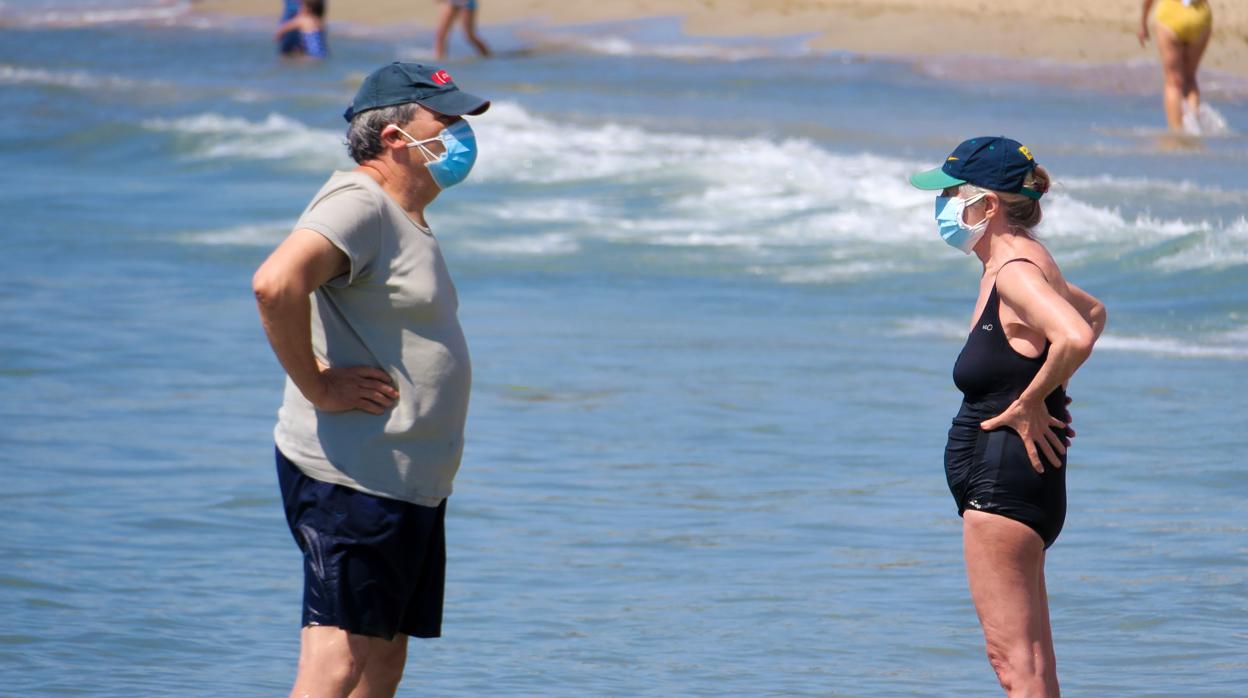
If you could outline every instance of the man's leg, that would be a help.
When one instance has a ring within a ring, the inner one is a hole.
[[[407,636],[400,634],[390,641],[379,638],[369,638],[368,658],[362,675],[354,690],[349,694],[349,698],[392,698],[395,694],[401,679],[407,655]]]
[[[406,657],[407,639],[406,635],[398,635],[392,641],[349,633],[339,628],[330,626],[308,626],[302,629],[298,674],[290,695],[295,698],[391,698],[395,695],[402,673]]]

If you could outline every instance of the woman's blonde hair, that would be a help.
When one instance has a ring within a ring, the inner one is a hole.
[[[1006,217],[1006,222],[1011,230],[1035,238],[1032,230],[1041,222],[1042,212],[1039,200],[1020,193],[1001,192],[974,186],[974,190],[986,192],[990,191],[997,195]],[[1024,188],[1043,194],[1049,191],[1051,184],[1050,174],[1041,166],[1037,165],[1026,177],[1023,184]]]
[[[1013,194],[1007,191],[998,191],[994,189],[984,189],[980,186],[964,185],[974,191],[991,191],[1001,203],[1001,209],[1006,213],[1006,224],[1011,230],[1033,238],[1037,235],[1030,230],[1040,224],[1041,216],[1040,201],[1024,194]],[[1047,170],[1037,164],[1022,182],[1021,186],[1044,195],[1052,184]]]

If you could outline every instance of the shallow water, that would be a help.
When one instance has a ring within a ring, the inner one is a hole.
[[[940,470],[945,431],[959,401],[949,376],[974,299],[978,268],[936,240],[929,198],[903,180],[969,135],[1004,132],[1026,142],[1058,179],[1041,231],[1069,277],[1107,302],[1112,326],[1071,388],[1078,437],[1071,458],[1068,524],[1047,565],[1062,683],[1068,695],[1235,696],[1248,680],[1244,395],[1248,390],[1248,138],[1235,134],[1176,149],[1159,137],[1160,101],[1145,89],[1120,90],[1076,68],[1063,80],[938,80],[939,66],[809,53],[789,42],[685,40],[663,21],[569,31],[522,27],[491,37],[502,47],[539,46],[500,60],[451,62],[457,82],[496,101],[476,125],[483,153],[471,180],[440,199],[429,215],[456,279],[476,377],[465,460],[450,507],[446,636],[413,649],[403,695],[991,695],[995,690],[961,569],[959,523]],[[0,542],[0,693],[16,695],[276,695],[288,688],[296,658],[301,565],[278,508],[270,434],[282,382],[250,301],[249,277],[343,155],[341,111],[363,73],[388,60],[419,58],[426,39],[337,31],[327,65],[287,66],[273,61],[264,27],[238,22],[195,29],[180,15],[146,24],[48,21],[46,8],[84,4],[43,2],[0,33],[0,165],[10,174],[0,192],[0,312],[8,321],[0,339],[0,469],[7,477]],[[1226,77],[1206,92],[1233,129],[1248,129],[1248,93]],[[1106,68],[1134,80],[1138,65]]]

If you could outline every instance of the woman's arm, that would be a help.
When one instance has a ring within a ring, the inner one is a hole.
[[[1049,342],[1047,358],[1031,382],[1022,393],[1002,414],[983,422],[980,426],[988,431],[1009,425],[1022,437],[1033,466],[1039,473],[1043,471],[1040,455],[1055,466],[1060,466],[1060,455],[1066,451],[1061,436],[1068,424],[1050,415],[1044,401],[1047,396],[1068,380],[1089,356],[1098,334],[1076,307],[1052,287],[1038,267],[1031,263],[1006,264],[997,275],[996,283],[999,296],[1025,325],[1042,333]]]
[[[1140,24],[1137,36],[1141,46],[1144,46],[1149,38],[1149,33],[1148,24],[1151,10],[1154,0],[1143,0],[1141,13]]]
[[[1097,298],[1071,283],[1067,282],[1067,287],[1069,291],[1067,298],[1071,304],[1080,314],[1093,330],[1095,337],[1099,339],[1105,328],[1107,320],[1107,315],[1105,307]]]

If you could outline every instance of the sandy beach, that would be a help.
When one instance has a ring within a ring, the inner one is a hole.
[[[571,3],[552,0],[482,0],[480,20],[484,26],[534,19],[563,25],[651,17],[682,17],[685,31],[693,35],[732,36],[808,36],[811,47],[871,54],[914,55],[983,55],[1097,63],[1138,59],[1157,60],[1153,44],[1141,48],[1135,36],[1141,4],[1138,0],[1049,0],[1040,4],[1023,0],[800,0],[597,0],[591,3]],[[1214,0],[1215,31],[1203,67],[1248,76],[1248,3]],[[432,25],[439,9],[434,0],[353,0],[329,3],[330,19],[370,25],[399,24]],[[277,15],[279,3],[272,0],[202,0],[196,3],[197,11],[252,16]]]

